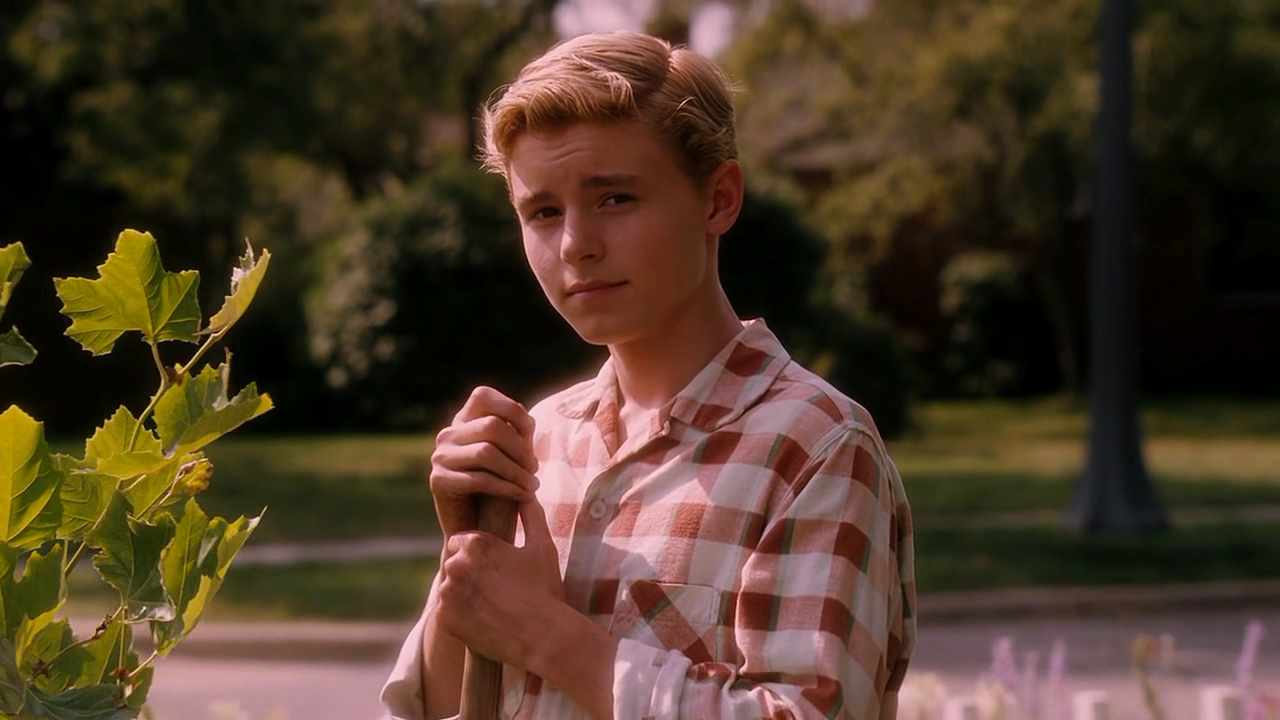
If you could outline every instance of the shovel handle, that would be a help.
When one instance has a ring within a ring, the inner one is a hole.
[[[459,720],[498,720],[502,693],[502,664],[478,654],[468,648],[466,652]],[[477,529],[495,536],[507,543],[514,543],[518,505],[514,500],[490,496],[477,497]]]

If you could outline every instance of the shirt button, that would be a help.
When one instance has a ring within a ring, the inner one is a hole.
[[[589,513],[592,518],[598,521],[603,519],[607,513],[607,507],[604,501],[597,499],[589,506]]]

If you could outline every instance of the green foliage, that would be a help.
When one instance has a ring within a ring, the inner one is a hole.
[[[869,409],[885,437],[895,437],[905,429],[909,420],[910,384],[907,367],[896,339],[883,322],[840,301],[844,292],[827,266],[829,245],[824,237],[803,219],[795,204],[768,192],[752,189],[748,191],[737,223],[722,239],[719,263],[725,290],[738,312],[745,317],[763,317],[794,356]],[[768,267],[767,282],[761,282],[762,271]]]
[[[1024,392],[1034,359],[1033,347],[1044,346],[1038,328],[1043,327],[1036,299],[1027,290],[1025,272],[1011,253],[992,251],[970,251],[955,256],[944,268],[939,279],[941,312],[950,322],[949,352],[945,362],[948,385],[967,395],[1005,395]]]
[[[115,250],[98,269],[101,279],[71,278],[57,279],[55,283],[58,295],[63,303],[63,313],[73,320],[67,334],[95,355],[110,352],[117,339],[127,331],[140,331],[147,342],[153,345],[164,340],[196,341],[201,316],[197,300],[199,275],[194,271],[168,273],[163,270],[154,238],[149,235],[126,229],[120,236]]]
[[[270,254],[256,258],[251,248],[241,258],[224,305],[203,329],[195,293],[199,278],[195,271],[164,272],[153,236],[126,229],[95,279],[63,278],[54,280],[71,325],[66,333],[93,355],[110,353],[124,333],[137,332],[152,349],[161,386],[138,417],[123,405],[86,440],[82,458],[51,453],[41,424],[14,405],[0,415],[0,715],[53,720],[125,720],[140,715],[153,675],[152,658],[167,653],[195,627],[259,519],[207,517],[193,496],[207,487],[213,469],[202,451],[208,444],[271,408],[271,401],[251,384],[229,399],[230,360],[195,371],[200,358],[242,318],[260,285]],[[77,639],[65,619],[56,619],[67,598],[67,577],[84,554],[90,554],[100,579],[118,597],[118,604],[89,638]],[[157,347],[163,341],[197,342],[204,339],[185,366],[165,367]],[[133,648],[133,625],[149,622],[156,654],[141,662]],[[0,248],[0,262],[9,262],[2,298],[6,300],[26,253]]]
[[[30,265],[30,261],[22,245],[16,243],[0,248],[0,320],[10,300],[13,287]],[[31,363],[36,358],[36,351],[19,333],[15,327],[0,335],[0,367],[13,364],[21,365]]]
[[[546,302],[522,255],[519,229],[501,181],[472,167],[441,167],[395,197],[368,204],[357,226],[330,239],[324,249],[326,255],[308,298],[308,329],[312,358],[324,368],[331,390],[351,403],[351,414],[364,425],[375,422],[385,427],[414,428],[436,420],[463,398],[464,388],[482,382],[494,384],[520,397],[543,389],[534,385],[586,370],[587,354],[580,340]],[[521,362],[512,364],[509,348],[521,347]]]
[[[1098,97],[1097,2],[1090,0],[902,0],[872,3],[865,16],[825,12],[802,0],[776,0],[760,18],[745,25],[727,60],[749,90],[740,103],[742,145],[753,166],[802,187],[818,225],[834,244],[835,271],[855,285],[901,242],[952,255],[976,249],[1010,252],[1024,274],[1051,330],[1037,359],[1054,368],[1068,391],[1080,389],[1077,307],[1069,304],[1064,247],[1081,239],[1093,211]],[[1220,274],[1261,294],[1274,287],[1274,269],[1280,254],[1280,146],[1272,140],[1280,117],[1280,4],[1273,0],[1177,0],[1141,5],[1134,31],[1134,123],[1138,235],[1150,243],[1193,243],[1236,259]],[[939,278],[921,278],[926,293]],[[966,355],[974,348],[947,348]]]

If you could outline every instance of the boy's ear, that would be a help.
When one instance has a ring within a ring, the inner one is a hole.
[[[712,174],[708,181],[709,195],[709,210],[707,230],[709,235],[719,236],[724,234],[732,227],[741,211],[745,192],[745,184],[743,171],[738,161],[730,159],[722,163]]]

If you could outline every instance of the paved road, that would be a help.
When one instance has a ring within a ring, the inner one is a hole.
[[[1174,635],[1180,663],[1192,674],[1189,678],[1161,680],[1167,703],[1168,720],[1195,720],[1200,685],[1231,680],[1248,619],[1257,618],[1273,631],[1263,641],[1255,675],[1262,684],[1280,693],[1280,607],[1258,612],[1187,613],[1063,621],[1032,620],[937,626],[924,623],[912,677],[935,672],[953,694],[971,692],[978,675],[990,666],[991,644],[1004,635],[1012,637],[1019,658],[1027,650],[1039,651],[1042,670],[1054,639],[1061,637],[1068,643],[1068,690],[1102,688],[1114,694],[1114,720],[1150,717],[1142,710],[1139,693],[1129,675],[1130,641],[1139,632]],[[377,693],[391,662],[313,663],[264,663],[186,658],[177,655],[160,664],[152,697],[158,720],[207,720],[211,703],[237,701],[253,720],[373,720],[378,714]]]

